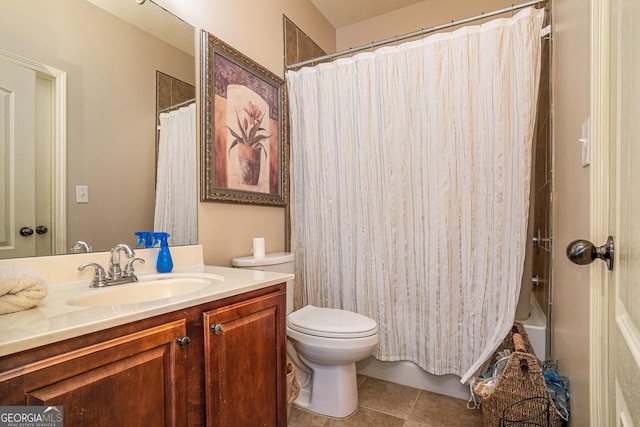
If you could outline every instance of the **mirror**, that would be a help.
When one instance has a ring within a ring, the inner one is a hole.
[[[133,232],[153,230],[155,184],[157,112],[172,104],[172,96],[184,101],[185,91],[193,90],[191,99],[195,98],[194,28],[149,0],[140,5],[135,0],[0,0],[3,12],[0,17],[0,50],[63,72],[66,76],[66,155],[49,183],[34,190],[36,208],[47,198],[53,199],[51,189],[57,179],[66,183],[61,190],[67,200],[62,205],[65,244],[55,249],[56,241],[36,250],[39,255],[69,252],[74,241],[85,241],[96,251],[108,250],[117,243],[128,243],[133,247],[137,240]],[[53,225],[39,218],[22,225],[23,215],[6,213],[4,223],[13,218],[13,228],[46,226],[51,233],[31,236],[39,239],[56,235]],[[36,175],[43,173],[54,160],[40,160],[38,147],[35,162]],[[9,182],[8,173],[0,162],[0,184]],[[56,131],[54,123],[48,123],[47,133]],[[49,104],[55,104],[55,95],[50,95]],[[197,172],[193,171],[193,179],[197,180]]]

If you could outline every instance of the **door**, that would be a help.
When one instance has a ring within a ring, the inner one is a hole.
[[[592,406],[600,406],[592,418],[592,425],[627,426],[640,426],[640,294],[640,189],[637,185],[640,181],[640,49],[640,4],[635,0],[598,0],[592,10],[602,27],[594,39],[598,44],[594,51],[599,69],[594,69],[594,86],[600,89],[600,98],[592,99],[594,116],[602,125],[600,134],[603,163],[603,168],[594,168],[595,182],[602,186],[602,218],[595,217],[596,227],[614,236],[616,245],[613,273],[601,268],[594,273],[596,287],[601,292],[591,292],[600,308],[594,314],[600,319],[599,336],[591,336],[593,349],[604,341],[603,351],[594,351],[597,372],[592,389]]]
[[[640,33],[638,26],[640,19],[640,8],[636,0],[612,0],[610,14],[610,104],[609,135],[611,172],[610,185],[610,207],[614,209],[610,219],[615,226],[614,232],[617,238],[618,266],[609,285],[610,308],[609,343],[610,400],[616,426],[640,426],[640,350],[640,248],[638,244],[640,237],[640,191],[637,186],[640,181],[640,50]]]
[[[36,75],[34,71],[4,60],[0,60],[0,154],[0,198],[1,202],[0,213],[0,258],[5,258],[35,255],[36,250],[35,229],[35,199],[34,195],[35,181],[35,123]],[[30,227],[31,235],[21,235],[20,230],[24,227]]]

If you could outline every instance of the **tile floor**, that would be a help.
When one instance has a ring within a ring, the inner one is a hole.
[[[328,427],[332,426],[359,427],[465,427],[482,426],[481,410],[470,410],[466,408],[466,401],[372,378],[359,375],[359,408],[354,414],[344,419],[337,419],[316,415],[292,406],[287,427]]]

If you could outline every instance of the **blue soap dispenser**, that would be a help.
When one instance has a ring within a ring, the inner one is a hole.
[[[163,273],[171,272],[173,268],[173,263],[171,255],[169,250],[168,241],[169,234],[165,232],[157,232],[153,233],[155,241],[160,241],[160,250],[158,254],[156,266],[158,272]]]

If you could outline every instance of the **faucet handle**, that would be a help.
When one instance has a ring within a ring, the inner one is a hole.
[[[91,262],[93,263],[89,263],[81,264],[78,268],[79,271],[83,271],[86,267],[95,267],[95,272],[94,277],[89,287],[104,287],[107,283],[107,277],[106,273],[104,269],[100,264]]]
[[[132,258],[127,261],[123,274],[123,277],[128,278],[134,278],[134,281],[137,281],[137,278],[134,273],[134,269],[133,264],[135,261],[139,261],[142,265],[146,261],[142,258]]]

